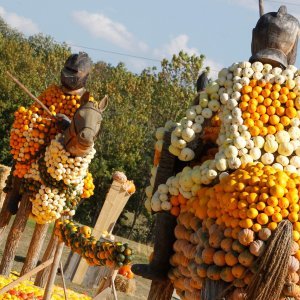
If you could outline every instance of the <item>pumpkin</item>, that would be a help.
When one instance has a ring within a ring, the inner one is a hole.
[[[246,294],[244,290],[240,288],[238,288],[234,290],[230,297],[230,300],[245,300],[246,298]]]
[[[232,246],[233,240],[232,238],[226,238],[222,240],[220,246],[225,252],[229,252],[230,251]]]
[[[243,265],[239,264],[235,264],[232,268],[232,274],[238,279],[244,278],[243,277],[246,271],[246,269]]]
[[[251,282],[254,274],[250,272],[249,272],[247,273],[246,273],[245,277],[243,279],[246,285],[249,285]]]
[[[245,250],[241,253],[239,254],[238,258],[239,264],[240,262],[243,266],[247,267],[250,267],[252,264],[254,260],[254,256],[250,253],[250,251],[246,249],[247,250]]]
[[[285,284],[283,290],[283,294],[286,296],[296,297],[299,296],[300,292],[300,286],[299,286],[294,283],[290,283],[292,284]]]
[[[249,249],[251,253],[252,254],[256,256],[260,256],[264,251],[265,247],[265,245],[264,241],[260,240],[255,240],[257,241],[253,241],[250,245]]]
[[[197,246],[196,248],[195,261],[198,265],[199,264],[203,263],[202,254],[203,248]]]
[[[223,268],[220,274],[220,278],[224,281],[226,282],[230,282],[234,281],[235,278],[234,277],[232,273],[232,268],[228,267],[224,267],[226,268]]]
[[[258,233],[259,238],[264,241],[268,240],[271,235],[272,232],[271,231],[269,228],[262,228]]]
[[[208,267],[207,272],[207,277],[212,280],[220,280],[221,267],[219,267],[215,265],[212,265]]]
[[[293,241],[292,240],[291,251],[291,255],[295,255],[299,249],[299,246],[297,242]]]
[[[242,229],[239,233],[238,235],[238,239],[241,244],[245,246],[247,246],[251,244],[254,240],[254,232],[250,229]]]
[[[245,283],[242,279],[236,279],[233,281],[233,285],[238,288],[242,288],[245,287],[246,284]]]
[[[217,251],[216,251],[213,256],[213,262],[218,266],[225,266],[226,262],[225,261],[225,252],[221,250]]]
[[[175,236],[177,239],[181,239],[184,240],[185,238],[185,234],[187,230],[186,229],[183,225],[177,225],[175,228],[174,232]]]
[[[199,229],[201,228],[201,222],[197,217],[193,217],[190,222],[190,226],[195,232]]]
[[[214,248],[220,248],[221,240],[222,242],[224,235],[223,237],[223,233],[217,230],[216,230],[210,235],[209,240],[209,245]]]
[[[288,271],[290,273],[297,272],[299,269],[299,262],[294,256],[290,256],[289,258]]]
[[[135,193],[136,189],[136,188],[133,181],[128,181],[130,180],[126,181],[123,185],[123,189],[128,193],[131,195]]]
[[[207,232],[205,232],[201,231],[200,236],[200,240],[198,245],[201,245],[199,246],[204,247],[208,245],[209,237]],[[199,236],[199,233],[198,234]]]
[[[229,251],[231,252],[226,253],[225,257],[225,261],[228,266],[233,266],[237,264],[238,262],[238,258],[239,254],[233,251]]]
[[[231,238],[232,234],[232,228],[226,228],[224,231],[224,236],[227,238]]]
[[[245,248],[238,240],[234,240],[232,244],[232,250],[236,251],[234,252],[242,253],[245,249]]]
[[[299,277],[298,273],[294,272],[290,273],[289,273],[286,278],[285,282],[288,283],[298,283],[299,279]]]
[[[205,248],[202,252],[202,258],[204,262],[204,263],[208,264],[212,264],[213,262],[213,256],[215,252],[215,249],[211,247],[209,247]]]
[[[127,178],[125,174],[124,173],[119,171],[115,171],[112,176],[114,178],[112,179],[120,183],[125,183],[127,180]]]
[[[206,278],[207,276],[207,271],[209,266],[207,264],[201,263],[203,264],[198,265],[197,269],[197,273],[200,278]]]

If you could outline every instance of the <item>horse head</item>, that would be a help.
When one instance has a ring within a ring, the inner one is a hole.
[[[102,119],[102,113],[107,108],[108,100],[106,95],[99,103],[95,102],[89,101],[89,93],[87,92],[82,95],[81,100],[81,104],[80,108],[76,111],[74,115],[70,125],[64,132],[64,145],[66,150],[74,156],[84,156],[88,154],[93,146],[96,138],[99,132]]]

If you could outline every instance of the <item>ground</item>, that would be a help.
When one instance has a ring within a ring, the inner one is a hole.
[[[19,245],[16,255],[16,259],[13,270],[18,272],[21,270],[23,263],[19,260],[27,255],[27,251],[34,228],[35,224],[32,220],[29,220],[26,227],[25,231]],[[134,295],[127,295],[123,293],[118,292],[118,300],[140,299],[138,300],[146,299],[150,288],[150,281],[140,277],[136,277],[136,284],[137,288]],[[143,262],[147,262],[149,256],[152,251],[151,247],[144,245],[131,241],[116,237],[117,240],[124,242],[127,241],[134,250],[136,254],[134,258],[134,263]],[[88,290],[76,284],[74,284],[67,280],[67,287],[77,292],[83,293],[88,295],[92,297],[95,295],[96,289],[90,289]],[[0,258],[2,255],[5,245],[6,238],[9,231],[9,228],[7,229],[5,239],[0,241]],[[64,247],[62,259],[63,263],[65,263],[71,249]],[[51,227],[48,232],[46,240],[43,246],[42,253],[43,254],[46,247],[50,238],[50,235],[52,231]],[[60,274],[56,278],[56,284],[62,286],[62,280]],[[12,224],[12,219],[10,224]]]

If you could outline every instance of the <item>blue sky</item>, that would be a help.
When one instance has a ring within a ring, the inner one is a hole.
[[[121,61],[127,65],[128,69],[137,72],[148,66],[159,65],[158,61],[165,57],[170,58],[172,54],[184,50],[190,53],[204,54],[206,58],[206,63],[215,71],[236,61],[247,60],[250,55],[251,32],[258,19],[258,0],[161,0],[144,1],[140,0],[87,0],[83,1],[55,0],[48,1],[34,0],[0,0],[0,15],[13,27],[28,35],[39,33],[52,36],[56,42],[65,42],[71,45],[74,52],[84,50],[91,56],[94,62],[102,60],[114,65]],[[284,1],[270,0],[265,0],[265,12],[277,10],[281,3],[286,4],[289,12],[300,19],[300,0],[288,0]],[[117,52],[149,58],[155,60],[146,60],[106,53],[96,50],[79,48],[74,45]]]

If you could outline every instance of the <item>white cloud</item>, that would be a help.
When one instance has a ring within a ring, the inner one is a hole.
[[[170,42],[165,44],[161,47],[156,49],[154,49],[154,56],[160,59],[165,58],[169,58],[173,56],[174,54],[178,54],[180,51],[184,51],[190,55],[194,54],[196,55],[200,55],[200,53],[198,49],[197,48],[188,46],[189,38],[189,36],[185,34],[181,34],[171,40],[170,41]],[[204,63],[204,67],[209,66],[210,68],[210,74],[213,79],[217,78],[217,77],[219,70],[223,68],[222,64],[219,63],[209,58],[205,58]]]
[[[97,38],[102,38],[110,42],[123,49],[132,51],[133,50],[137,50],[145,52],[148,48],[147,44],[141,41],[137,41],[133,34],[127,30],[126,26],[121,23],[114,21],[102,14],[94,13],[90,13],[86,11],[77,11],[72,13],[73,17],[77,23],[83,27],[92,35]]]
[[[24,33],[25,34],[31,35],[39,33],[39,29],[38,27],[31,19],[20,16],[15,13],[7,12],[4,8],[0,6],[0,15],[5,21],[8,25],[15,29]]]
[[[154,54],[157,58],[161,59],[163,58],[172,56],[173,54],[177,54],[181,51],[183,51],[189,54],[194,54],[198,55],[199,53],[197,49],[192,47],[187,46],[189,40],[189,36],[185,34],[181,34],[174,38],[168,43],[159,48],[155,49],[154,50]]]

